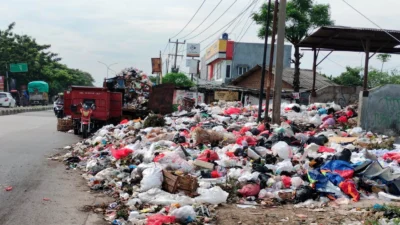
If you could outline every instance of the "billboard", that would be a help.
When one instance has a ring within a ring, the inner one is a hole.
[[[151,58],[152,68],[152,74],[161,73],[162,73],[161,62],[161,58]]]
[[[0,76],[0,91],[4,91],[4,85],[5,81],[4,76]]]
[[[220,53],[226,53],[227,49],[227,40],[219,40],[212,45],[206,50],[206,55],[205,59],[207,60],[216,55]]]
[[[200,44],[191,43],[187,43],[186,54],[187,57],[200,57],[200,53],[201,49],[200,48]]]

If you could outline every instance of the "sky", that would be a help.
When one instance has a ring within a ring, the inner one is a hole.
[[[151,57],[158,57],[161,51],[166,55],[173,52],[175,45],[167,45],[169,38],[174,37],[174,39],[184,37],[200,24],[221,0],[206,0],[203,6],[198,13],[183,31],[175,37],[189,21],[204,0],[70,0],[66,1],[56,0],[0,0],[0,30],[5,29],[11,22],[16,22],[15,32],[32,36],[41,44],[51,44],[51,51],[59,54],[62,58],[61,62],[72,68],[80,69],[91,73],[99,86],[107,73],[106,67],[97,61],[109,64],[117,63],[110,68],[117,72],[128,67],[136,67],[149,74],[151,73]],[[186,41],[190,43],[197,43],[203,41],[200,48],[204,49],[225,31],[229,32],[231,40],[245,42],[264,42],[257,35],[258,25],[251,23],[251,19],[247,19],[253,10],[257,11],[264,0],[259,0],[253,9],[252,5],[244,14],[240,14],[247,8],[252,0],[223,0],[206,21],[186,39],[196,35],[204,30],[204,32],[196,37]],[[383,28],[388,29],[400,30],[400,25],[398,21],[398,10],[400,6],[400,0],[383,0],[379,1],[365,0],[346,0],[353,6]],[[317,3],[330,4],[331,8],[331,18],[335,21],[335,25],[378,28],[340,0],[313,0]],[[362,66],[364,59],[364,53],[333,52],[317,69],[325,74],[336,76],[345,71],[346,66]],[[312,53],[306,51],[300,68],[307,69],[312,69]],[[386,69],[400,68],[400,56],[393,56],[389,62],[384,65]],[[187,71],[184,58],[179,57],[177,63],[183,71]],[[370,63],[372,67],[380,68],[382,64],[374,57]],[[238,16],[242,15],[227,29],[226,25]],[[212,23],[229,8],[229,9],[217,22]],[[179,46],[180,51],[184,50],[184,46]],[[115,72],[109,70],[110,76]]]

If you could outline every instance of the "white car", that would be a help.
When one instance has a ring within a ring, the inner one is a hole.
[[[4,92],[0,92],[0,106],[4,107],[8,107],[12,108],[16,106],[16,100],[12,97],[10,93]]]

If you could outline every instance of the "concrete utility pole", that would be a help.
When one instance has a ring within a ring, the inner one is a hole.
[[[265,33],[265,39],[263,56],[262,73],[260,86],[259,99],[258,118],[258,122],[261,122],[262,106],[263,99],[264,95],[264,88],[266,69],[266,61],[268,45],[268,33],[270,25],[270,18],[269,20],[270,14],[271,4],[271,0],[268,1],[266,22]],[[265,100],[268,101],[268,99]]]
[[[273,115],[272,119],[273,123],[277,123],[280,124],[281,104],[282,81],[283,68],[284,50],[285,31],[286,11],[286,0],[281,0],[279,6],[278,32],[277,43],[277,48],[276,67],[274,79],[274,92],[273,111]]]
[[[268,117],[269,105],[270,94],[271,90],[272,80],[272,75],[274,60],[275,46],[277,27],[277,23],[279,7],[279,3],[278,0],[275,0],[274,10],[273,21],[272,36],[270,54],[270,59],[267,79],[268,79],[267,85],[266,98],[266,109],[264,118],[264,122],[267,122]]]
[[[176,42],[171,42],[171,40],[169,40],[169,43],[174,43],[176,46],[175,50],[175,54],[168,54],[173,56],[175,57],[174,60],[174,67],[172,68],[172,72],[178,73],[177,72],[179,71],[176,64],[177,64],[177,57],[179,56],[183,57],[183,55],[178,55],[178,50],[179,44],[185,44],[186,42],[187,41],[181,42],[180,43],[178,39],[177,38]]]

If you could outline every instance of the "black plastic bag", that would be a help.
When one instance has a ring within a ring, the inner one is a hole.
[[[296,189],[296,192],[294,202],[296,204],[298,203],[307,201],[308,199],[312,199],[314,200],[318,198],[318,193],[313,189],[309,186],[302,185]]]

